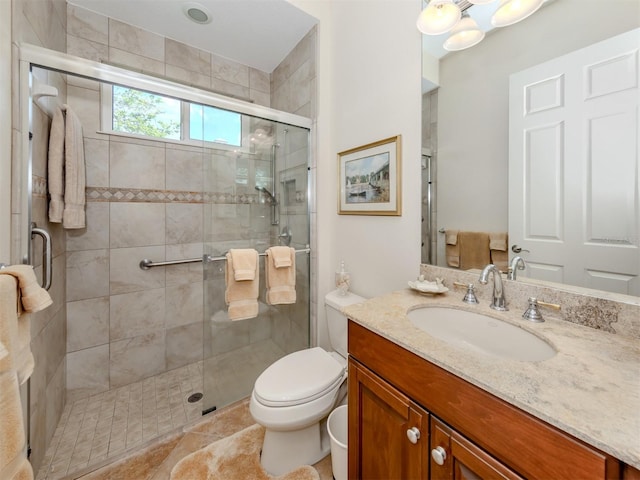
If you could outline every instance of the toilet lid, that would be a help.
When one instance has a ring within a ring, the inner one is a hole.
[[[345,369],[337,360],[320,347],[310,349],[294,352],[278,360],[266,369],[255,382],[254,393],[261,404],[269,406],[288,406],[308,402],[323,395],[327,391],[341,384]]]

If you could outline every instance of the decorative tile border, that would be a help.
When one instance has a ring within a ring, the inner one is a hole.
[[[259,194],[243,194],[237,195],[224,193],[180,191],[168,190],[133,189],[101,187],[86,187],[86,198],[88,202],[136,202],[159,203],[193,203],[197,204],[201,203],[224,204],[256,204],[260,202]],[[269,199],[264,200],[269,203]]]
[[[261,203],[260,194],[234,194],[210,192],[202,192],[167,190],[136,189],[101,187],[86,187],[85,193],[87,202],[135,202],[156,203],[231,204],[256,204]],[[47,197],[48,191],[46,178],[32,175],[32,196]],[[305,203],[305,191],[295,191],[295,203]],[[271,204],[271,198],[265,198],[264,203]]]

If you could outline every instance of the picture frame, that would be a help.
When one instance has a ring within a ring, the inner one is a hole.
[[[401,134],[338,153],[338,215],[368,215],[401,216],[402,212],[401,177]]]

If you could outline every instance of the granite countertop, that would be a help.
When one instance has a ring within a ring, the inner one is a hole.
[[[478,305],[468,305],[462,302],[460,292],[450,292],[439,295],[425,295],[406,289],[346,307],[342,311],[353,321],[492,394],[636,468],[640,468],[640,342],[636,339],[606,332],[560,320],[548,319],[542,323],[535,323],[520,318],[523,312],[515,309],[505,312],[493,311],[485,301]],[[433,337],[412,325],[406,315],[409,310],[429,306],[445,306],[485,314],[516,325],[545,339],[556,349],[557,354],[550,359],[538,362],[527,362],[506,359],[454,346]]]

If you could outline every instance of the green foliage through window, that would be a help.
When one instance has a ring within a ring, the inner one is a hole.
[[[112,95],[112,129],[115,131],[165,139],[209,142],[234,146],[242,146],[242,114],[205,105],[191,103],[131,88],[119,86],[113,86]],[[182,114],[183,103],[188,105],[188,117],[184,118]]]
[[[113,86],[113,130],[129,133],[169,139],[180,139],[181,116],[180,111],[180,101],[142,91],[123,87]]]

